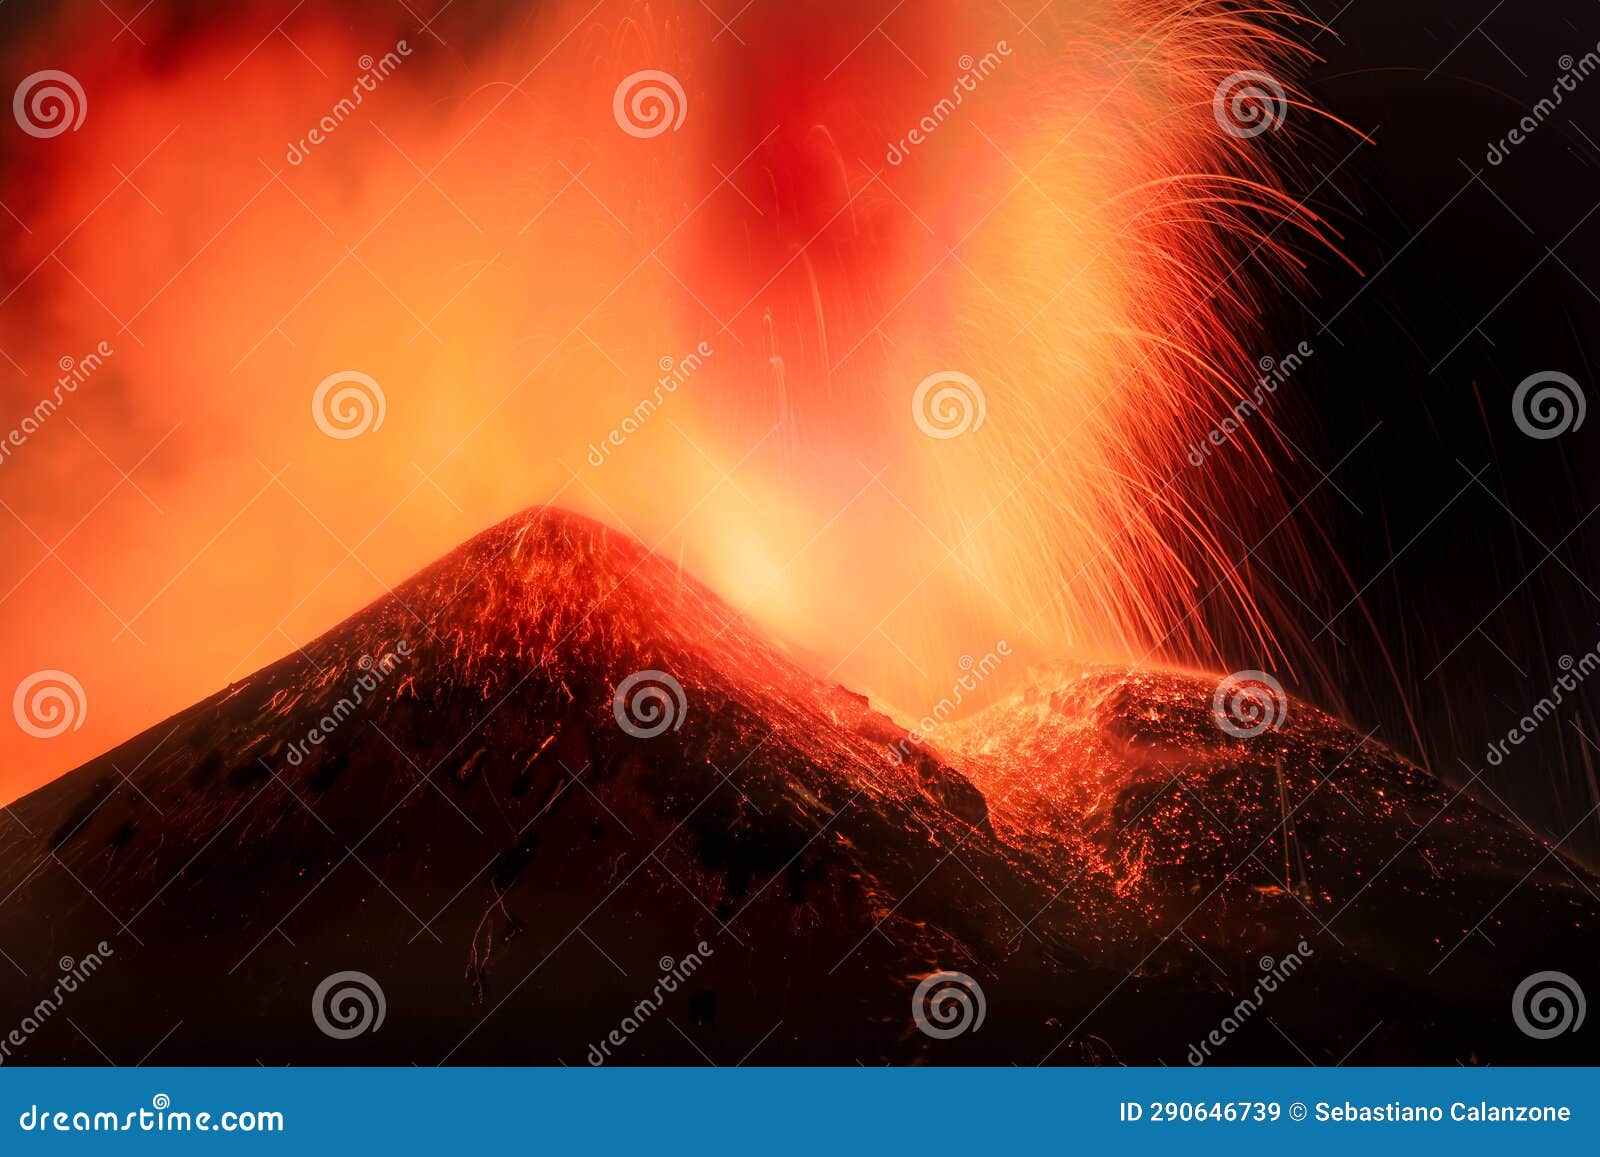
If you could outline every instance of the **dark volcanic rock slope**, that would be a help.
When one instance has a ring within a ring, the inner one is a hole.
[[[932,757],[901,768],[888,755],[895,727],[858,697],[805,676],[716,597],[628,538],[571,515],[540,509],[484,533],[319,640],[17,803],[0,854],[0,946],[17,962],[0,1017],[18,1020],[53,983],[55,962],[108,940],[115,955],[18,1054],[27,1061],[135,1061],[158,1043],[161,1062],[578,1062],[654,992],[659,975],[705,942],[704,965],[613,1054],[630,1062],[913,1058],[934,1041],[914,1031],[908,995],[923,973],[1016,959],[1023,974],[1045,977],[1067,965],[1067,905],[1022,947],[1008,944],[1006,908],[1045,901],[1044,872],[994,839],[979,792]],[[386,998],[382,1028],[346,1041],[318,1030],[311,995],[324,977],[350,969],[373,977]],[[616,688],[641,670],[668,674],[683,690],[624,702],[635,732],[671,727],[645,738],[619,725]]]
[[[479,536],[294,656],[266,668],[14,805],[0,848],[0,1029],[28,1025],[8,1063],[566,1063],[907,1062],[1181,1062],[1255,984],[1261,957],[1313,945],[1302,970],[1215,1050],[1216,1061],[1385,1060],[1574,1060],[1573,1039],[1535,1041],[1515,1031],[1508,1001],[1523,968],[1573,968],[1595,929],[1594,879],[1464,798],[1429,822],[1448,793],[1334,721],[1297,705],[1283,734],[1242,744],[1220,738],[1209,718],[1211,684],[1184,676],[1064,676],[937,737],[942,747],[901,763],[889,751],[904,732],[860,697],[811,678],[710,592],[631,540],[571,515],[537,509]],[[983,1024],[946,1039],[917,1029],[912,992],[936,970],[967,972],[983,993]],[[330,1034],[356,1006],[313,999],[324,980],[349,971],[382,992],[383,1022],[354,1035]],[[67,957],[80,961],[102,940],[112,950],[95,974],[44,1011]]]
[[[1140,1036],[1140,1004],[1186,988],[1185,1017],[1211,1023],[1186,1041],[1196,1046],[1248,996],[1261,998],[1223,1045],[1199,1051],[1200,1058],[1238,1064],[1277,1046],[1314,1063],[1557,1063],[1600,1059],[1598,1038],[1580,1031],[1534,1038],[1518,1028],[1512,998],[1527,977],[1556,970],[1594,991],[1600,935],[1600,879],[1556,850],[1568,833],[1537,834],[1473,798],[1473,780],[1452,788],[1310,705],[1282,697],[1267,705],[1275,726],[1229,717],[1215,678],[1160,670],[1076,669],[1034,672],[1028,688],[936,736],[986,796],[996,832],[1020,850],[1036,855],[1088,894],[1107,887],[1122,903],[1106,934],[1135,937],[1149,953],[1089,1023],[1120,1028],[1125,1044]],[[1521,1010],[1534,1029],[1544,1028],[1529,1008],[1572,988],[1564,981],[1540,981],[1525,992]],[[1146,1038],[1155,1055],[1172,1063],[1195,1058],[1159,1035]],[[1256,985],[1293,955],[1294,976],[1263,995]]]

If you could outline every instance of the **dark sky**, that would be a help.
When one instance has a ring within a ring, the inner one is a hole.
[[[1576,660],[1600,645],[1597,488],[1590,469],[1600,418],[1549,441],[1530,438],[1512,420],[1512,395],[1525,377],[1548,370],[1570,375],[1593,401],[1594,343],[1600,300],[1600,71],[1563,94],[1562,103],[1496,165],[1486,154],[1600,42],[1600,6],[1575,0],[1501,6],[1494,0],[1313,0],[1306,8],[1334,26],[1314,41],[1326,59],[1313,73],[1311,90],[1323,105],[1375,139],[1345,160],[1348,137],[1333,133],[1316,169],[1332,176],[1314,199],[1345,234],[1345,249],[1365,278],[1327,262],[1312,271],[1316,292],[1282,297],[1274,324],[1286,338],[1306,334],[1319,351],[1306,380],[1306,479],[1331,471],[1306,507],[1350,573],[1349,583],[1330,571],[1327,590],[1297,592],[1330,626],[1315,646],[1340,661],[1338,679],[1354,722],[1417,754],[1403,703],[1410,702],[1433,770],[1459,783],[1484,772],[1473,793],[1492,792],[1537,831],[1570,841],[1591,856],[1600,845],[1600,817],[1578,823],[1597,801],[1587,764],[1600,758],[1600,673],[1497,767],[1486,766],[1486,748],[1552,690],[1564,655]],[[1379,639],[1392,657],[1404,695],[1385,671]]]

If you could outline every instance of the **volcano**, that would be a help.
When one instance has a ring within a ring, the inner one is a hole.
[[[909,746],[906,723],[868,698],[822,680],[703,585],[628,537],[572,514],[540,507],[483,532],[319,639],[13,804],[0,851],[0,1024],[8,1063],[173,1064],[1593,1063],[1583,1032],[1532,1036],[1512,998],[1530,975],[1589,968],[1600,909],[1600,879],[1520,824],[1308,705],[1286,699],[1280,726],[1244,739],[1217,725],[1214,678],[1166,670],[1035,669],[1020,692]]]

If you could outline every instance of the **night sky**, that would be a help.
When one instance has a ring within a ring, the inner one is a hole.
[[[1275,326],[1285,340],[1305,333],[1318,351],[1304,380],[1305,476],[1332,471],[1309,506],[1355,584],[1330,571],[1326,590],[1297,593],[1333,624],[1318,646],[1336,659],[1351,717],[1405,751],[1417,752],[1401,702],[1411,701],[1432,770],[1458,784],[1482,770],[1485,783],[1537,830],[1561,838],[1593,805],[1597,687],[1589,687],[1498,768],[1486,766],[1486,747],[1551,690],[1563,655],[1576,659],[1600,643],[1595,476],[1589,466],[1599,433],[1593,420],[1551,441],[1526,437],[1512,421],[1512,396],[1519,382],[1538,371],[1564,371],[1592,392],[1600,226],[1591,216],[1600,200],[1600,87],[1591,76],[1497,166],[1486,155],[1557,84],[1563,56],[1580,58],[1600,41],[1600,13],[1586,3],[1558,2],[1527,9],[1423,0],[1343,5],[1320,0],[1311,8],[1337,30],[1314,39],[1327,61],[1313,72],[1312,90],[1326,107],[1372,135],[1377,144],[1351,153],[1335,138],[1319,168],[1331,176],[1318,197],[1344,232],[1346,253],[1368,274],[1363,280],[1326,262],[1316,272],[1317,293],[1283,300]],[[1595,851],[1600,824],[1591,818],[1566,845]],[[1384,670],[1378,639],[1394,658],[1401,692]]]

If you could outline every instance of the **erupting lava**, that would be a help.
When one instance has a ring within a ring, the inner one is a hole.
[[[69,401],[93,446],[57,421],[5,463],[6,504],[47,543],[72,535],[63,557],[102,600],[85,622],[51,613],[42,584],[21,573],[0,621],[21,665],[72,669],[97,702],[84,730],[43,754],[69,765],[345,615],[374,594],[373,577],[402,575],[533,498],[575,506],[659,549],[843,678],[915,713],[962,652],[1002,637],[1034,656],[1210,663],[1240,653],[1267,664],[1284,632],[1235,563],[1232,533],[1271,528],[1283,508],[1271,464],[1273,416],[1246,423],[1199,471],[1183,461],[1261,376],[1260,281],[1297,277],[1303,251],[1325,249],[1330,230],[1280,179],[1319,135],[1297,88],[1303,18],[1287,0],[1072,0],[1048,5],[1026,25],[1000,0],[747,5],[727,28],[699,3],[563,0],[525,11],[490,7],[446,37],[417,28],[404,4],[349,11],[157,8],[141,24],[142,46],[63,38],[75,4],[7,48],[12,61],[44,55],[81,82],[92,108],[78,132],[20,143],[0,177],[0,195],[30,227],[5,236],[0,345],[21,363],[54,366],[62,350],[112,349],[94,383]],[[383,420],[358,439],[327,438],[306,412],[318,383],[350,370],[382,390]],[[103,492],[99,452],[161,474],[156,500],[117,495],[113,519],[75,525]],[[664,123],[626,97],[634,74],[663,74]],[[1305,564],[1286,525],[1266,545],[1286,575]],[[26,560],[39,544],[9,523],[1,532]],[[329,556],[278,550],[310,535]]]

